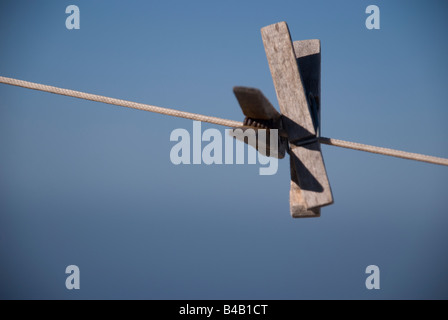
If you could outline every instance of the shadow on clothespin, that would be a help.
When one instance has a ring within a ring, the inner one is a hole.
[[[290,191],[290,210],[293,218],[320,217],[320,208],[333,203],[333,199],[318,139],[320,135],[320,95],[321,53],[319,40],[308,40],[292,42],[288,27],[284,21],[261,29],[262,37],[281,112],[279,113],[258,89],[242,87],[234,87],[234,93],[245,116],[243,131],[249,128],[278,129],[278,150],[269,150],[268,154],[283,158],[286,150],[290,155],[291,186]],[[257,145],[252,145],[260,151]]]

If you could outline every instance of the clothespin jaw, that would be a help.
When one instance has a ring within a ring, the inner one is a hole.
[[[243,113],[246,117],[244,120],[242,130],[250,129],[255,130],[257,139],[256,138],[257,144],[252,147],[254,147],[265,156],[272,156],[280,159],[284,158],[287,148],[287,141],[285,137],[278,135],[277,140],[278,138],[277,150],[270,150],[270,144],[271,135],[269,133],[271,129],[276,129],[282,131],[281,125],[282,127],[281,115],[272,105],[259,89],[254,88],[235,86],[233,91],[238,101]],[[265,144],[262,148],[259,143],[264,143],[258,137],[258,128],[261,129],[266,130],[266,139]],[[248,140],[244,138],[243,142],[249,144]]]
[[[320,208],[333,203],[333,198],[321,152],[320,145],[317,139],[320,133],[320,40],[309,40],[292,42],[288,27],[285,21],[261,28],[262,37],[282,116],[282,127],[287,132],[289,144],[291,178],[290,201],[290,209],[292,217],[320,217]]]

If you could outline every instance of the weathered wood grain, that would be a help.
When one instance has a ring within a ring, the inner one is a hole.
[[[262,37],[279,104],[282,115],[284,127],[287,133],[290,141],[295,141],[314,136],[316,134],[309,109],[308,100],[306,96],[294,50],[287,24],[283,21],[263,28],[261,30]]]
[[[232,89],[237,99],[242,110],[244,115],[250,118],[264,120],[278,120],[281,116],[279,112],[274,108],[270,102],[259,89],[246,87],[237,86]]]

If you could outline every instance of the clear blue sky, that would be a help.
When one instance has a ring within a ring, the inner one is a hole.
[[[192,129],[191,121],[23,89],[0,84],[0,298],[55,299],[99,298],[176,299],[448,299],[448,219],[446,182],[448,171],[445,167],[324,146],[323,153],[336,204],[323,209],[321,219],[293,220],[289,214],[289,161],[281,160],[276,176],[258,176],[258,165],[206,165],[174,166],[170,161],[170,132],[177,128]],[[448,158],[447,59],[447,1],[104,1],[7,1],[0,3],[0,75],[151,104],[237,120],[244,119],[231,90],[236,84],[260,88],[277,108],[277,101],[260,34],[260,27],[286,20],[294,40],[317,38],[322,42],[322,135]],[[81,269],[81,290],[69,292],[65,287],[65,267],[74,263]],[[381,290],[365,289],[365,268],[373,263],[381,269]],[[367,30],[365,8],[370,4],[377,4],[381,11],[381,30]],[[76,4],[81,10],[81,30],[65,29],[66,6]]]

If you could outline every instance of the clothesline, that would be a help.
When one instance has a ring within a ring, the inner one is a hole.
[[[0,76],[0,83],[41,91],[93,101],[130,108],[178,117],[230,127],[239,127],[244,126],[242,122],[209,116],[166,108],[124,100],[67,89],[30,82],[17,79]],[[325,137],[319,137],[319,142],[324,144],[384,155],[413,160],[448,166],[448,159],[392,149],[368,145]]]

